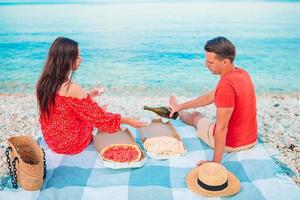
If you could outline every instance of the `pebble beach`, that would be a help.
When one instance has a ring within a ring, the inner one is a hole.
[[[299,94],[261,94],[257,96],[258,128],[259,126],[259,141],[263,143],[267,151],[279,166],[284,169],[287,173],[300,187],[300,136],[299,132],[300,128],[300,99]],[[35,96],[34,94],[0,94],[0,119],[1,123],[0,128],[1,135],[0,140],[0,154],[1,158],[0,167],[0,177],[8,176],[8,170],[6,161],[5,150],[7,146],[7,139],[12,136],[23,135],[27,135],[37,139],[42,137],[39,127],[38,116],[38,109]],[[151,112],[147,112],[142,109],[144,105],[153,106],[167,105],[168,101],[168,96],[156,95],[147,95],[135,96],[130,93],[125,92],[118,96],[108,93],[96,99],[100,104],[109,104],[108,111],[112,112],[119,113],[123,116],[142,118],[146,117],[151,118],[156,117]],[[213,105],[207,107],[196,109],[199,111],[212,118],[215,116],[215,109]],[[177,96],[179,102],[185,101],[193,97]]]

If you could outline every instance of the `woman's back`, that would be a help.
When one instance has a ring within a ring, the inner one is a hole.
[[[71,97],[75,98],[82,99],[87,97],[87,93],[77,84],[72,81],[67,81],[66,83],[65,81],[59,89],[58,93],[60,96]]]
[[[44,138],[50,149],[58,153],[71,154],[75,154],[81,151],[90,143],[92,138],[91,135],[93,128],[92,124],[84,120],[80,119],[78,115],[75,111],[70,105],[71,102],[76,103],[81,100],[70,97],[61,96],[60,94],[56,94],[55,101],[55,106],[51,110],[49,117],[45,113],[41,114],[39,119],[41,126],[42,131]]]

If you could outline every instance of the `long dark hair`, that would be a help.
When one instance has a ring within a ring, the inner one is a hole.
[[[39,107],[40,113],[44,113],[48,116],[50,116],[50,107],[55,105],[55,96],[57,92],[60,88],[63,83],[67,81],[71,71],[72,71],[69,82],[69,84],[71,80],[73,75],[73,69],[75,69],[76,62],[78,55],[79,50],[78,49],[78,43],[75,41],[68,38],[58,37],[52,44],[48,53],[48,56],[42,73],[37,83],[36,90],[37,99]]]

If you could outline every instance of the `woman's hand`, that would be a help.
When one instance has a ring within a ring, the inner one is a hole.
[[[147,126],[149,124],[146,122],[141,122],[133,118],[122,118],[121,121],[121,123],[123,123],[131,126],[135,128],[139,128]]]
[[[107,112],[108,108],[108,104],[105,104],[101,106],[102,110],[105,112]]]
[[[89,92],[88,91],[88,95],[92,98],[95,98],[93,97],[100,96],[103,92],[104,94],[105,89],[103,88],[92,88],[94,89]]]
[[[212,161],[205,160],[201,160],[197,162],[196,165],[197,166],[199,166],[205,163],[210,162]]]

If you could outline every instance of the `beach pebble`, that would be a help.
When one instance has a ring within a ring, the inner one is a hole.
[[[296,152],[300,152],[300,147],[295,147],[294,150]]]
[[[294,145],[296,144],[290,143],[288,147],[288,150],[289,148],[292,152],[296,146]]]
[[[300,165],[299,163],[296,167],[296,168],[298,171],[299,174],[300,172]]]
[[[275,142],[277,138],[275,136],[272,135],[269,137],[269,141],[274,142]]]
[[[284,143],[281,142],[277,143],[276,147],[277,146],[279,148],[284,149],[282,148],[286,147]]]

